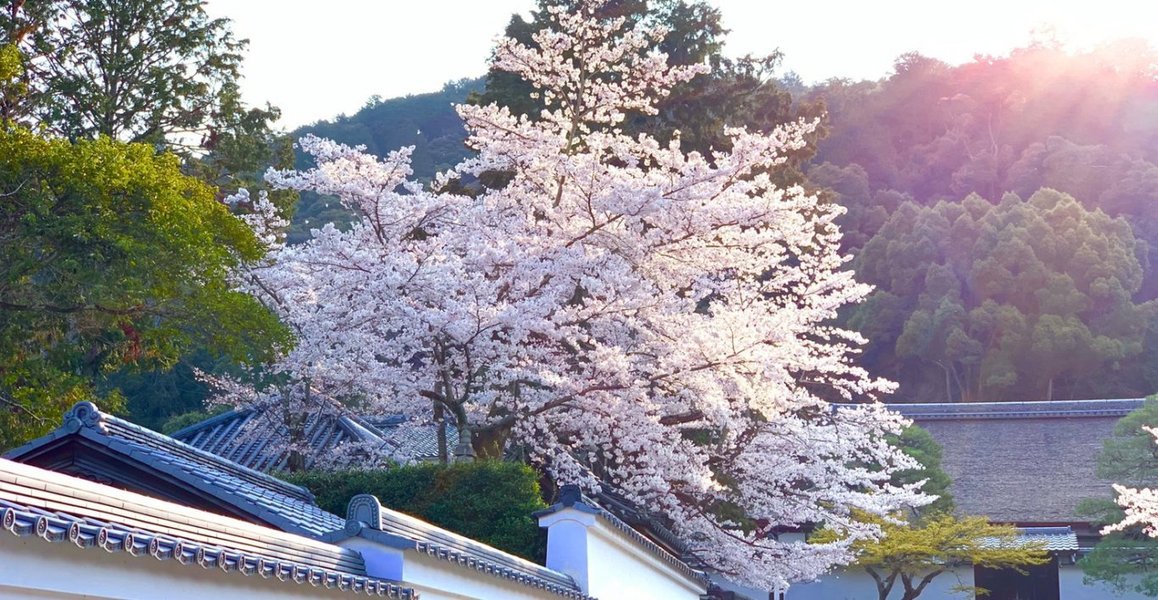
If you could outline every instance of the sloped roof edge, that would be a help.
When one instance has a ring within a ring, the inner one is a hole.
[[[6,453],[3,458],[18,460],[68,437],[79,437],[108,448],[111,452],[173,478],[194,489],[201,491],[265,522],[295,533],[316,535],[340,525],[342,519],[317,507],[312,494],[307,489],[282,481],[271,476],[102,412],[90,402],[80,402],[65,415],[63,425],[55,431]]]
[[[603,507],[596,501],[583,494],[577,485],[565,485],[560,488],[559,501],[555,504],[533,514],[537,518],[556,513],[565,508],[571,508],[597,516],[644,549],[652,555],[673,568],[682,575],[700,583],[710,583],[707,575],[703,572],[691,568],[688,564],[648,538],[610,511]]]
[[[174,448],[194,455],[217,466],[223,470],[232,473],[276,492],[308,502],[316,502],[313,494],[306,488],[283,481],[267,474],[236,463],[173,438],[150,430],[101,411],[93,402],[83,401],[77,403],[64,415],[61,427],[46,435],[6,452],[2,457],[10,459],[24,455],[52,441],[73,433],[86,429],[105,437],[111,437],[109,425],[125,429],[139,435],[149,438],[156,443]]]
[[[361,537],[390,547],[418,552],[490,575],[553,593],[569,600],[594,600],[583,593],[570,576],[508,553],[483,543],[441,528],[411,516],[383,507],[374,495],[360,494],[350,500],[345,528],[321,537],[332,544],[353,537]]]
[[[361,556],[352,551],[294,535],[22,464],[0,459],[0,529],[19,537],[37,537],[53,543],[68,541],[82,548],[99,548],[109,552],[124,552],[136,557],[150,556],[158,560],[174,560],[181,564],[276,579],[401,600],[416,599],[416,593],[395,583],[366,576]]]
[[[1121,417],[1141,407],[1145,401],[1145,397],[1124,399],[1103,399],[1003,402],[936,403],[888,404],[887,408],[908,418],[916,420],[1007,419],[1091,417]]]

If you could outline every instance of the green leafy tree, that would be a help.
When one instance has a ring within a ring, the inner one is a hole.
[[[1137,528],[1106,535],[1079,563],[1087,583],[1099,582],[1107,584],[1119,593],[1138,593],[1150,596],[1158,596],[1158,542]],[[1136,488],[1153,487],[1158,481],[1158,447],[1154,442],[1154,437],[1146,428],[1158,427],[1158,397],[1152,396],[1138,409],[1125,416],[1116,424],[1113,435],[1106,439],[1097,462],[1097,473],[1100,478]],[[1079,512],[1090,517],[1093,522],[1105,525],[1121,522],[1125,514],[1114,501],[1107,499],[1087,499],[1079,507]]]
[[[828,137],[819,145],[818,158],[842,167],[856,163],[865,169],[874,190],[896,189],[925,204],[975,193],[994,199],[1009,190],[1025,197],[1042,186],[1061,190],[1094,207],[1100,194],[1117,180],[1118,165],[1124,156],[1158,163],[1158,147],[1155,143],[1154,49],[1141,42],[1120,42],[1073,54],[1055,45],[1038,44],[1014,50],[1008,57],[978,56],[974,61],[954,67],[912,52],[897,58],[892,75],[878,82],[829,81],[808,91],[804,97],[823,101],[828,108],[831,126]]]
[[[954,502],[948,491],[951,480],[941,467],[942,449],[927,431],[913,424],[891,442],[920,463],[921,468],[901,472],[894,476],[894,484],[913,483],[925,480],[923,491],[940,496],[936,502],[895,517],[904,518],[907,522],[890,521],[861,514],[857,518],[880,525],[882,532],[880,539],[854,542],[853,550],[857,557],[855,566],[864,569],[874,581],[879,600],[888,600],[895,591],[900,591],[900,600],[916,600],[934,580],[962,565],[1017,569],[1049,562],[1048,554],[1036,546],[1025,544],[1018,536],[1016,527],[990,524],[984,517],[953,516]],[[811,537],[810,541],[825,542],[836,540],[836,535],[831,530],[823,529]],[[959,589],[963,593],[983,594],[984,589],[964,587]]]
[[[250,296],[235,290],[229,275],[241,262],[258,259],[265,250],[248,226],[215,199],[212,187],[181,172],[178,158],[143,144],[128,144],[105,137],[94,140],[47,140],[16,127],[0,132],[0,447],[7,447],[52,428],[68,405],[82,399],[98,400],[107,408],[122,408],[122,395],[101,385],[108,374],[122,368],[142,369],[167,367],[192,348],[212,348],[217,355],[246,364],[269,359],[278,347],[289,343],[289,334],[273,315]]]
[[[663,25],[668,32],[654,49],[666,53],[671,65],[709,64],[711,72],[676,86],[668,96],[660,101],[656,115],[631,114],[622,127],[630,134],[645,133],[665,143],[678,133],[684,151],[696,151],[710,156],[711,150],[730,150],[730,142],[724,131],[725,126],[743,126],[754,131],[769,131],[778,125],[801,118],[818,118],[823,112],[821,104],[796,102],[790,93],[780,86],[774,74],[782,59],[780,51],[764,56],[727,57],[723,55],[723,38],[729,31],[722,26],[720,10],[701,0],[627,0],[608,3],[603,9],[606,17],[624,17],[630,24],[640,22]],[[479,104],[497,103],[508,107],[515,113],[537,118],[542,108],[541,102],[533,98],[531,86],[512,73],[493,69],[487,76],[485,92],[472,97],[472,102]],[[516,13],[507,27],[506,35],[528,45],[533,45],[532,34],[552,24],[545,12],[552,6],[574,6],[574,0],[540,0],[529,22]],[[777,172],[780,182],[798,183],[804,178],[797,167],[811,156],[815,140],[823,136],[823,127],[811,134],[805,149],[792,156],[792,166]]]
[[[859,555],[856,564],[868,572],[876,584],[879,600],[888,600],[895,589],[900,591],[900,600],[916,600],[931,582],[958,566],[969,565],[998,569],[1012,568],[1017,569],[1046,563],[1049,559],[1046,552],[1019,539],[1016,528],[1008,525],[992,525],[983,517],[959,517],[937,512],[909,525],[882,523],[883,538],[876,542],[856,542],[853,550]],[[984,589],[964,587],[959,589],[963,593],[984,594]]]
[[[8,43],[0,45],[0,126],[7,128],[13,120],[9,107],[15,106],[18,102],[27,92],[26,86],[20,81],[24,72],[23,60],[20,52],[15,44]]]
[[[850,319],[852,326],[875,336],[866,357],[873,368],[900,381],[902,398],[942,398],[946,401],[1065,398],[1141,393],[1147,384],[1138,362],[1147,332],[1156,317],[1157,303],[1134,301],[1143,281],[1137,243],[1127,222],[1081,206],[1073,197],[1044,188],[1025,201],[1011,194],[995,205],[973,195],[959,203],[941,202],[927,208],[905,202],[866,245],[856,264],[859,276],[879,289]]]
[[[920,512],[926,514],[951,512],[954,508],[954,501],[949,489],[952,480],[943,469],[942,462],[943,449],[928,431],[916,425],[909,425],[898,437],[889,441],[919,463],[922,467],[899,472],[892,478],[895,485],[905,485],[925,481],[921,491],[938,498],[933,502],[920,508]]]
[[[71,139],[90,138],[100,134],[123,140],[161,145],[183,142],[176,137],[210,135],[231,108],[227,99],[235,90],[246,41],[234,38],[225,19],[210,19],[200,0],[57,0],[27,3],[18,0],[5,2],[4,27],[9,42],[18,44],[28,59],[26,78],[30,92],[24,111],[39,125]]]
[[[146,143],[181,154],[188,172],[221,189],[219,198],[241,187],[256,188],[261,182],[260,173],[269,166],[289,167],[290,141],[273,133],[270,124],[280,116],[275,106],[251,107],[242,103],[238,82],[246,41],[234,38],[227,19],[209,18],[201,0],[53,0],[26,4],[21,1],[0,2],[9,9],[0,13],[0,33],[24,54],[26,66],[18,79],[21,94],[5,96],[5,116],[69,139],[90,139],[102,135],[125,141]],[[295,196],[274,198],[284,210],[290,208]]]
[[[531,560],[542,560],[546,552],[533,513],[547,507],[541,496],[536,472],[526,465],[493,461],[445,465],[422,465],[399,467],[387,470],[313,471],[290,475],[289,480],[311,489],[323,509],[344,515],[349,499],[360,493],[374,494],[385,506]]]
[[[275,133],[270,125],[278,116],[277,108],[245,106],[237,84],[246,41],[234,38],[227,19],[210,19],[199,0],[53,0],[40,2],[0,1],[0,37],[14,49],[23,50],[24,60],[0,95],[0,107],[5,122],[18,122],[52,135],[80,141],[105,136],[123,141],[148,143],[157,151],[172,151],[181,156],[181,170],[215,187],[215,196],[219,200],[243,187],[256,192],[263,189],[262,174],[268,166],[292,167],[293,155],[290,140]],[[105,378],[99,386],[113,396],[125,395],[133,419],[155,427],[171,414],[196,408],[204,398],[205,388],[192,380],[192,369],[231,363],[204,357],[218,351],[188,347],[185,355],[144,368],[134,364]],[[291,192],[267,190],[285,217],[291,216],[297,195]]]

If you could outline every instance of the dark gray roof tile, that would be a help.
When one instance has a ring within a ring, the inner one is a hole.
[[[172,437],[193,446],[253,469],[268,472],[283,470],[287,467],[289,454],[282,445],[272,444],[271,440],[284,435],[283,428],[266,416],[272,405],[264,404],[232,410],[175,432]],[[396,446],[370,424],[345,414],[343,408],[334,403],[333,410],[321,410],[309,416],[305,424],[304,437],[312,451],[305,457],[308,468],[318,456],[323,456],[347,444],[363,444],[372,451],[391,454]]]
[[[304,488],[284,482],[269,475],[237,464],[179,441],[101,412],[91,403],[81,402],[65,416],[66,425],[54,433],[8,452],[4,457],[16,460],[47,444],[60,440],[62,432],[83,437],[91,442],[108,446],[110,450],[181,481],[230,505],[262,521],[291,532],[316,536],[342,526],[344,520],[317,507],[311,493]]]
[[[393,582],[366,577],[362,556],[355,551],[227,517],[217,515],[30,466],[0,459],[0,534],[7,532],[21,537],[36,536],[50,542],[70,541],[83,548],[98,547],[110,552],[124,552],[136,556],[151,556],[159,560],[174,559],[183,564],[268,577],[405,600],[416,598],[414,592]]]

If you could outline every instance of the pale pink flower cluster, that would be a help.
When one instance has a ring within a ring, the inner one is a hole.
[[[356,391],[385,410],[428,418],[434,401],[467,431],[501,440],[546,468],[562,482],[611,482],[629,498],[671,518],[674,528],[710,567],[765,587],[816,576],[834,564],[849,561],[848,543],[878,531],[849,518],[853,508],[880,514],[929,501],[914,489],[889,486],[892,473],[915,464],[883,439],[905,424],[878,404],[836,411],[820,397],[867,402],[893,386],[856,367],[852,358],[862,338],[829,325],[840,308],[864,298],[869,288],[854,281],[838,251],[837,208],[795,188],[779,189],[768,175],[816,124],[795,122],[766,135],[731,129],[732,151],[703,156],[645,136],[627,137],[616,128],[630,112],[650,112],[671,87],[704,71],[700,66],[669,68],[663,55],[648,51],[659,32],[595,18],[601,0],[588,0],[574,13],[551,9],[559,27],[536,35],[536,49],[508,40],[498,44],[493,62],[528,79],[546,103],[543,113],[532,119],[496,106],[458,106],[477,154],[427,188],[411,182],[408,148],[380,158],[312,136],[300,142],[317,168],[268,174],[272,185],[335,196],[363,217],[347,232],[327,225],[301,246],[273,246],[268,262],[250,270],[248,286],[296,329],[300,342],[280,367],[314,383]],[[781,541],[778,533],[822,523],[850,534],[831,546]],[[506,171],[511,181],[474,197],[445,192],[447,181]]]
[[[1130,527],[1141,526],[1146,534],[1152,537],[1158,537],[1158,491],[1148,488],[1136,489],[1116,484],[1112,487],[1118,495],[1117,502],[1125,511],[1125,518],[1119,523],[1105,527],[1101,533],[1107,534],[1117,531],[1123,531]],[[1158,428],[1145,427],[1146,430],[1158,439]]]

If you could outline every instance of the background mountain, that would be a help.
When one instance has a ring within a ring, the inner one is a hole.
[[[441,91],[384,100],[376,96],[368,100],[365,106],[352,116],[342,115],[331,121],[321,121],[295,130],[290,135],[295,140],[311,134],[353,146],[363,145],[368,152],[381,156],[400,147],[415,146],[412,163],[415,179],[429,180],[438,172],[451,168],[470,154],[464,144],[465,130],[452,105],[465,102],[471,94],[484,90],[484,79],[478,78],[447,83]],[[310,229],[331,222],[341,225],[349,223],[351,216],[335,199],[319,197],[315,194],[302,194],[289,231],[290,244],[308,239]],[[300,169],[311,166],[306,157],[298,152],[295,166]]]

